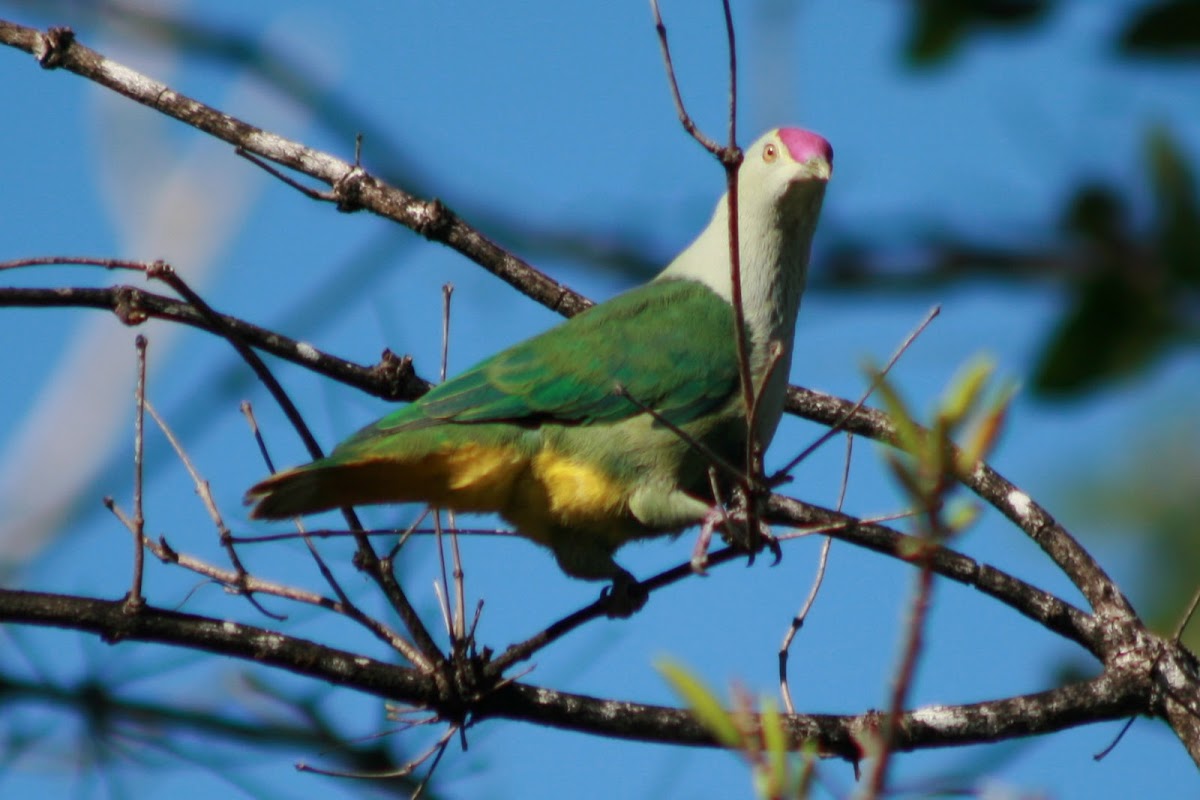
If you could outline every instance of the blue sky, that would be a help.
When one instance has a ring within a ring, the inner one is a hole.
[[[285,52],[372,126],[363,163],[440,198],[503,242],[519,230],[567,229],[634,244],[664,263],[702,227],[722,186],[721,170],[678,127],[646,3],[396,3],[342,8],[299,2],[171,4]],[[0,97],[13,112],[1,128],[0,258],[60,253],[170,260],[218,308],[367,364],[385,347],[413,355],[420,374],[434,377],[440,348],[441,285],[453,282],[450,372],[552,324],[556,318],[455,254],[363,214],[343,215],[301,196],[206,138],[64,73],[44,73],[23,53],[1,52]],[[1144,130],[1152,121],[1168,124],[1193,162],[1200,160],[1195,70],[1118,64],[1108,48],[1125,3],[1064,2],[1034,35],[978,39],[947,69],[918,74],[898,67],[905,17],[891,3],[814,0],[770,22],[761,3],[740,4],[743,144],[776,123],[803,124],[829,137],[837,153],[817,253],[835,231],[869,233],[887,242],[937,227],[1002,243],[1010,230],[1052,243],[1061,204],[1082,176],[1128,186],[1142,175]],[[0,395],[0,479],[0,557],[25,560],[44,532],[49,546],[23,568],[21,586],[120,596],[128,576],[128,536],[100,509],[99,496],[129,497],[133,332],[91,311],[6,311],[0,317],[0,362],[9,384]],[[774,692],[776,648],[814,573],[817,541],[789,545],[781,566],[730,566],[662,593],[633,621],[593,624],[540,655],[528,680],[577,692],[652,702],[673,701],[651,663],[667,653],[723,688],[734,680],[761,694]],[[863,389],[862,362],[884,360],[935,301],[943,313],[897,368],[898,384],[925,409],[965,359],[985,350],[1005,376],[1023,379],[1064,298],[1051,287],[1003,287],[977,282],[923,295],[809,293],[801,314],[792,381],[850,397]],[[450,797],[747,797],[749,774],[728,754],[614,742],[514,723],[490,722],[472,731],[470,752],[449,755],[439,776]],[[1138,601],[1137,550],[1076,526],[1064,498],[1078,464],[1117,463],[1145,436],[1144,419],[1181,420],[1200,385],[1194,360],[1177,354],[1146,375],[1070,405],[1044,406],[1020,396],[995,466],[1063,519]],[[793,694],[802,710],[855,713],[884,704],[912,574],[894,563],[835,544],[827,584],[792,654]],[[232,528],[247,530],[240,494],[264,473],[237,407],[253,399],[280,463],[304,458],[281,418],[216,339],[151,323],[151,399],[179,430]],[[1060,797],[1172,796],[1197,783],[1194,767],[1165,726],[1142,720],[1104,762],[1091,761],[1119,729],[1116,722],[996,748],[901,757],[895,779],[906,787],[981,760],[994,787]],[[1063,643],[971,591],[939,582],[931,630],[914,693],[915,704],[974,701],[1045,688],[1063,660],[1088,664]],[[242,119],[348,158],[354,143],[252,76],[162,47],[124,30],[0,2],[3,15],[29,25],[71,24],[85,44]],[[89,668],[120,677],[131,698],[164,693],[219,707],[238,691],[239,663],[192,661],[179,653],[22,630],[9,667],[54,675],[66,684]],[[523,541],[467,539],[468,593],[487,599],[480,640],[501,647],[592,599],[597,587],[564,578],[546,553]],[[292,772],[294,760],[320,763],[320,753],[273,754],[256,764],[232,751],[220,775],[167,758],[168,770],[126,765],[115,779],[135,796],[152,788],[194,798],[243,783],[293,797],[341,790],[338,783]],[[692,114],[712,134],[724,130],[727,77],[719,4],[663,0],[681,85]],[[148,523],[179,548],[221,560],[212,527],[174,456],[152,440]],[[277,372],[327,446],[384,411],[384,405],[281,364]],[[1077,601],[1066,582],[1022,535],[990,514],[959,544],[972,555]],[[156,563],[147,586],[152,602],[262,623],[245,604]],[[531,246],[519,251],[548,273],[599,300],[637,279]],[[870,444],[858,442],[846,507],[862,515],[893,511],[899,503]],[[26,769],[0,776],[0,792],[104,796],[31,757]],[[835,501],[843,449],[834,443],[801,467],[791,491],[825,505]],[[264,576],[316,585],[298,545],[266,545],[248,555]],[[331,691],[324,704],[351,731],[366,736],[385,727],[377,701]],[[623,550],[619,560],[640,576],[678,562],[690,551],[688,536]],[[299,610],[294,632],[384,656],[350,627]],[[64,268],[4,275],[19,285],[106,285],[128,277]],[[431,546],[417,542],[407,571],[415,600],[435,619]],[[820,432],[793,419],[782,426],[768,460],[780,465]],[[28,522],[46,509],[70,508],[67,539]],[[836,795],[852,791],[850,768],[831,762],[820,771]],[[357,264],[367,250],[385,253],[367,281]],[[60,728],[64,748],[73,740],[63,717],[32,710]],[[379,524],[404,518],[383,510],[370,515]]]

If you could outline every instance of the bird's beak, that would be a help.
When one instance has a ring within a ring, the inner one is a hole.
[[[826,159],[819,156],[814,156],[807,161],[804,165],[804,173],[808,179],[823,182],[828,182],[832,173],[832,166]]]

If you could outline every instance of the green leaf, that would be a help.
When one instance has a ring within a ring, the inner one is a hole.
[[[951,535],[958,535],[972,526],[980,517],[982,509],[978,503],[968,500],[961,500],[952,504],[945,514],[945,523]]]
[[[766,753],[771,787],[775,790],[768,796],[782,796],[789,781],[787,737],[784,729],[782,716],[777,705],[772,698],[764,697],[761,703],[761,727]]]
[[[897,432],[898,447],[914,456],[919,456],[925,438],[901,397],[885,376],[881,375],[880,371],[872,366],[868,366],[866,370],[876,388],[878,394]]]
[[[1156,207],[1156,237],[1161,260],[1169,277],[1186,284],[1200,285],[1200,201],[1198,201],[1196,176],[1185,155],[1167,129],[1156,125],[1147,135],[1147,157]]]
[[[1163,2],[1143,5],[1128,21],[1118,40],[1118,48],[1123,54],[1144,57],[1200,57],[1200,4],[1192,0],[1167,0]]]
[[[1042,17],[1052,4],[1046,0],[924,0],[910,4],[913,14],[906,50],[906,58],[915,66],[930,66],[946,59],[962,45],[968,35],[990,30],[1013,29],[1029,25]]]
[[[1004,386],[976,426],[967,442],[960,447],[958,466],[959,474],[968,474],[974,470],[978,462],[986,460],[994,448],[1007,418],[1007,414],[1018,388],[1018,384],[1011,382]]]
[[[949,430],[952,434],[978,406],[983,389],[995,370],[995,363],[990,357],[981,354],[975,356],[961,368],[949,385],[940,404],[940,415],[946,420]]]
[[[1060,223],[1063,229],[1103,247],[1110,248],[1117,246],[1128,237],[1127,213],[1121,197],[1109,187],[1093,183],[1088,183],[1079,188],[1071,199]]]
[[[1145,288],[1130,283],[1120,274],[1105,274],[1097,277],[1083,286],[1073,308],[1060,323],[1044,347],[1035,370],[1032,386],[1038,394],[1049,397],[1067,397],[1094,388],[1103,382],[1141,369],[1160,353],[1175,328],[1161,298],[1147,294]]]
[[[729,748],[741,750],[745,746],[744,736],[729,713],[724,709],[716,695],[699,677],[682,665],[666,659],[659,659],[655,666],[674,691],[688,707],[693,716],[723,745]]]

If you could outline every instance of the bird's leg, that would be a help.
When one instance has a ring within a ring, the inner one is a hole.
[[[731,519],[740,524],[730,524],[724,528],[724,539],[730,544],[747,552],[751,564],[756,554],[765,547],[770,550],[774,558],[773,565],[778,564],[782,557],[782,551],[778,541],[762,518],[765,495],[755,491],[748,492],[740,486],[735,488],[731,508],[729,512]],[[750,514],[751,504],[754,504],[755,514]]]
[[[693,550],[691,565],[694,572],[704,575],[712,535],[719,525],[723,540],[749,554],[749,563],[753,563],[755,555],[766,546],[775,558],[774,564],[780,563],[782,552],[778,540],[762,520],[760,514],[749,514],[750,501],[745,491],[739,487],[734,490],[731,507],[727,508],[720,500],[714,484],[714,496],[718,500],[706,513],[702,519],[700,532]]]
[[[602,590],[601,599],[607,599],[609,606],[605,614],[610,618],[628,618],[643,607],[648,599],[648,592],[632,574],[622,568],[613,578],[613,583]]]
[[[708,554],[713,532],[718,525],[722,525],[724,530],[729,527],[729,516],[724,506],[717,502],[706,513],[702,521],[700,532],[696,540],[690,562],[691,567],[693,572],[700,575],[706,574]]]
[[[715,468],[711,467],[707,470],[714,503],[706,512],[702,520],[701,529],[696,541],[690,562],[693,572],[701,575],[706,574],[709,547],[711,542],[712,534],[717,525],[723,523],[723,527],[727,530],[731,528],[730,518],[723,502]]]
[[[583,536],[579,536],[577,531],[562,530],[552,541],[551,547],[561,569],[569,575],[587,580],[611,579],[612,583],[601,592],[601,599],[606,600],[609,606],[605,614],[611,618],[627,618],[644,606],[648,598],[648,592],[632,574],[618,565],[613,559],[612,549]]]

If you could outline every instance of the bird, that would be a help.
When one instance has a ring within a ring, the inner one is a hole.
[[[745,150],[737,178],[742,306],[748,367],[756,395],[753,423],[748,421],[736,337],[729,238],[729,200],[723,194],[706,228],[651,281],[593,306],[545,332],[511,346],[353,434],[326,457],[267,477],[245,493],[253,519],[282,519],[357,505],[418,502],[458,512],[496,513],[525,537],[550,549],[564,573],[580,579],[610,581],[613,594],[638,583],[613,557],[618,548],[630,541],[671,534],[713,519],[720,504],[710,467],[714,457],[745,466],[749,430],[765,451],[782,416],[798,312],[807,276],[811,245],[833,164],[833,148],[823,136],[797,127],[770,129]]]

